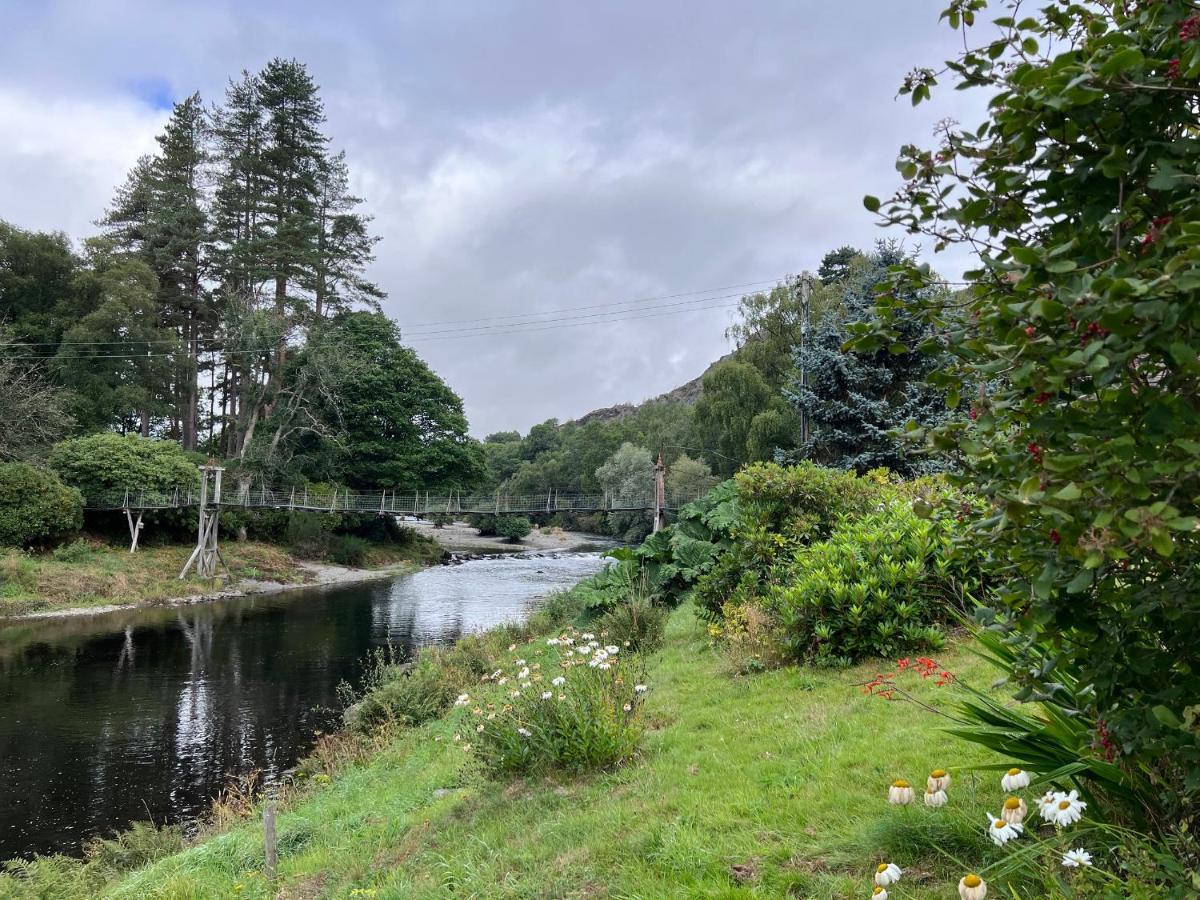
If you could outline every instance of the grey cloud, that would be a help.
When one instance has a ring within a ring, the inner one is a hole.
[[[217,100],[228,77],[278,54],[304,59],[323,88],[333,143],[344,150],[383,240],[373,275],[391,293],[386,309],[403,324],[513,314],[603,303],[739,283],[815,267],[824,251],[847,242],[867,246],[882,234],[860,205],[863,193],[887,194],[898,184],[892,163],[902,142],[929,142],[934,121],[947,114],[970,121],[982,116],[980,99],[948,91],[927,109],[893,98],[905,70],[953,54],[958,39],[936,21],[940,3],[688,2],[575,4],[558,2],[352,3],[137,3],[108,1],[22,5],[8,13],[11,51],[0,55],[0,99],[17,98],[29,127],[49,130],[37,152],[22,153],[20,141],[1,141],[0,215],[33,227],[64,227],[81,238],[162,117],[128,92],[136,79],[163,78],[181,96],[196,89]],[[475,433],[528,425],[551,416],[571,418],[598,406],[655,395],[696,374],[725,350],[726,309],[651,319],[455,340],[413,340],[421,353],[464,396]],[[91,109],[87,135],[35,112],[37,104]],[[967,262],[961,255],[932,260],[945,273],[957,277]],[[72,157],[87,142],[104,149],[88,162]]]

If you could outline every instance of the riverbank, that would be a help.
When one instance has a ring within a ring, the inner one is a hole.
[[[638,757],[617,770],[588,777],[496,780],[485,776],[455,736],[471,728],[471,710],[456,710],[420,727],[327,746],[326,759],[342,759],[285,801],[279,817],[279,881],[270,887],[263,876],[262,832],[256,808],[242,824],[123,876],[109,875],[86,885],[95,896],[385,897],[424,898],[456,894],[487,897],[772,896],[836,897],[870,895],[870,873],[880,858],[903,857],[909,883],[930,897],[952,897],[957,864],[946,855],[980,861],[993,853],[974,816],[932,816],[927,810],[888,807],[885,786],[895,777],[918,778],[936,766],[964,766],[987,761],[980,749],[940,731],[927,714],[911,706],[864,697],[857,685],[875,675],[873,665],[838,671],[791,667],[747,677],[738,676],[689,606],[670,617],[664,647],[647,660],[646,734]],[[502,664],[551,659],[543,638],[501,649]],[[986,682],[982,664],[963,649],[951,648],[942,661],[963,676]],[[975,812],[973,777],[959,774],[955,805]],[[937,702],[937,687],[918,682],[916,696]]]
[[[178,579],[178,575],[193,548],[183,545],[141,547],[136,553],[98,541],[76,543],[65,553],[32,554],[14,550],[0,551],[0,618],[88,615],[145,605],[178,605],[252,594],[265,594],[304,586],[346,584],[397,575],[439,558],[442,550],[423,541],[407,546],[373,546],[366,567],[348,567],[325,562],[300,559],[281,546],[253,541],[222,543],[222,552],[233,579]]]

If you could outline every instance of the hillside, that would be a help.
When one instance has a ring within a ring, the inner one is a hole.
[[[716,366],[732,358],[738,351],[731,351],[709,365],[700,375],[669,391],[638,404],[624,403],[591,411],[567,424],[584,425],[593,422],[605,423],[619,420],[633,413],[646,404],[663,401],[683,404],[689,406],[695,405],[700,396],[703,380]]]

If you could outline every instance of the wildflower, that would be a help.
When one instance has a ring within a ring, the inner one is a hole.
[[[1012,768],[1001,778],[1001,783],[1002,789],[1009,792],[1019,790],[1029,786],[1031,779],[1028,773],[1019,768]]]
[[[514,644],[511,644],[508,648],[508,652],[511,652],[515,650],[516,646],[515,642]]]
[[[467,753],[471,752],[473,745],[469,743],[462,745],[462,750]]]
[[[636,684],[633,690],[637,693],[645,693],[648,689],[647,685],[641,684]]]
[[[876,885],[873,890],[872,896],[873,900],[888,900],[888,892],[883,886]]]
[[[1058,800],[1059,794],[1049,789],[1037,802],[1040,816],[1048,822],[1053,818],[1053,808]]]
[[[531,682],[527,681],[522,681],[520,684],[521,689],[525,689],[531,687]]]
[[[877,885],[885,888],[899,881],[903,871],[898,866],[893,863],[880,863],[877,868],[874,878]]]
[[[1003,803],[1001,811],[1001,817],[1007,822],[1011,824],[1020,825],[1023,821],[1027,814],[1028,808],[1025,801],[1015,796],[1009,796]]]
[[[468,705],[470,702],[470,698],[468,694],[464,693],[459,695],[455,702],[455,706],[459,706],[460,707]]]
[[[986,896],[987,892],[987,888],[986,884],[981,877],[973,873],[965,876],[961,879],[958,886],[958,890],[961,900],[983,900]]]
[[[593,640],[588,642],[587,646],[593,649],[597,649],[600,646],[598,641]]]
[[[560,675],[551,680],[551,684],[555,686],[559,686],[565,683],[565,677]]]
[[[623,710],[626,712],[631,712],[633,706],[629,703],[625,703],[623,706]]]
[[[592,633],[585,633],[580,635],[581,639],[585,641],[591,641],[595,639],[595,635]]]
[[[1010,840],[1017,838],[1023,830],[1023,826],[1019,824],[1012,824],[1002,818],[989,817],[988,834],[997,846],[1002,846]]]
[[[518,680],[524,680],[528,678],[531,670],[527,667],[523,667],[518,674],[517,677]]]
[[[513,690],[509,692],[509,697],[516,698],[521,696],[521,692],[518,690]]]
[[[929,792],[944,791],[950,786],[951,780],[950,776],[946,770],[938,768],[932,771],[927,780],[927,788]]]
[[[502,686],[503,685],[507,683],[508,679],[507,677],[503,677],[498,680],[497,684]]]
[[[1060,827],[1064,827],[1077,823],[1082,817],[1082,812],[1087,806],[1086,802],[1079,799],[1077,791],[1072,790],[1069,794],[1059,793],[1056,797],[1055,802],[1051,808],[1052,823]]]
[[[574,639],[570,637],[564,637],[560,639],[560,643],[564,645],[569,646],[573,645]]]
[[[550,700],[553,696],[553,691],[544,691],[541,695],[541,700]]]
[[[546,641],[548,646],[557,646],[560,644],[560,640],[557,638],[551,638]]]
[[[590,648],[584,646],[580,646],[582,647],[575,648],[575,652],[581,655],[587,655],[591,652]]]
[[[532,732],[522,726],[517,729],[518,734],[524,737],[528,737],[532,736]]]
[[[1092,866],[1092,857],[1090,853],[1082,848],[1077,848],[1066,852],[1062,856],[1062,866],[1070,868],[1075,868]]]
[[[938,808],[943,806],[949,801],[945,790],[938,790],[927,790],[924,795],[924,802],[926,806],[933,808]]]
[[[557,697],[558,701],[563,701],[567,698],[565,698],[565,694],[560,693]]]
[[[477,733],[482,733],[484,730],[484,725],[481,723],[477,725],[476,730]]]
[[[608,645],[604,647],[604,649],[608,655],[615,655],[619,654],[620,650],[619,646],[612,645]]]
[[[526,660],[524,659],[517,659],[514,664],[518,666],[525,666],[526,664]]]
[[[601,670],[608,670],[611,668],[611,664],[607,662],[602,662],[597,666]]]
[[[890,787],[888,798],[890,803],[896,805],[909,805],[914,799],[914,792],[909,783],[903,780],[895,780]]]

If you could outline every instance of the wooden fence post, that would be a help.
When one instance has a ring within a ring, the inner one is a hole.
[[[268,799],[264,807],[263,816],[263,825],[265,858],[264,873],[269,883],[274,884],[276,879],[278,858],[276,819],[277,810],[275,799]]]

